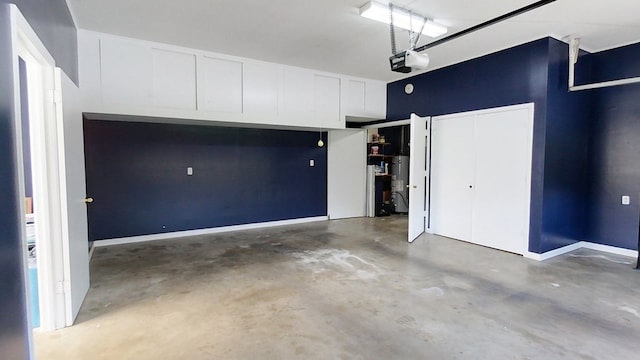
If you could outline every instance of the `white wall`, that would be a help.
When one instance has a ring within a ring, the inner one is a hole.
[[[333,130],[328,133],[328,215],[330,219],[335,219],[365,216],[365,210],[366,158],[366,130]]]

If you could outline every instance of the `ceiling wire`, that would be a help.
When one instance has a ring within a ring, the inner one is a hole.
[[[397,54],[396,46],[395,31],[393,14],[393,10],[394,6],[391,2],[389,2],[388,7],[389,7],[390,21],[390,28],[391,48],[392,54],[395,55]]]

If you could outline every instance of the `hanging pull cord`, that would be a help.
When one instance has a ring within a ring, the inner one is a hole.
[[[392,54],[395,55],[397,54],[396,47],[395,31],[394,26],[393,10],[394,6],[391,2],[387,5],[389,6],[390,20],[390,28],[391,48]]]

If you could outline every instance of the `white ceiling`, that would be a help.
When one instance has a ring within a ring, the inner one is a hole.
[[[388,81],[394,80],[407,76],[389,71],[388,58],[391,54],[389,27],[358,16],[358,9],[368,0],[183,0],[179,1],[137,0],[67,0],[79,28],[274,62],[344,74]],[[431,59],[430,70],[456,63],[550,35],[559,39],[574,34],[582,37],[582,48],[591,51],[599,51],[640,41],[640,0],[558,0],[546,6],[433,48],[427,51]],[[537,0],[395,0],[394,4],[408,8],[449,26],[449,34],[456,32],[535,2]],[[408,43],[406,31],[397,33],[398,47],[404,49]],[[420,44],[433,40],[423,37]]]

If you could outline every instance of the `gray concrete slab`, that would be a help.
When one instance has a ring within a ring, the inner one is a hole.
[[[427,235],[410,244],[406,242],[406,217],[395,217],[351,219],[109,247],[96,249],[91,265],[92,285],[75,326],[50,333],[36,333],[36,357],[43,359],[560,359],[636,359],[640,352],[640,273],[632,268],[633,259],[583,249],[543,262],[455,240]]]

